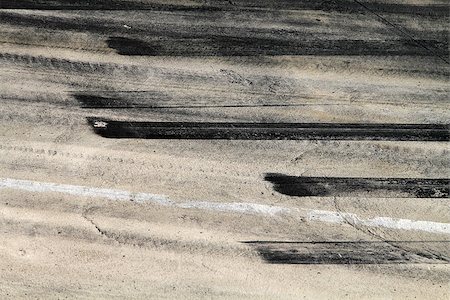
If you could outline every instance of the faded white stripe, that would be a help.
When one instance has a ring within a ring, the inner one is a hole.
[[[450,234],[450,223],[442,223],[427,221],[419,221],[386,217],[377,217],[370,219],[360,219],[357,215],[350,213],[344,213],[331,211],[315,210],[308,211],[308,220],[313,221],[318,221],[332,223],[337,223],[341,224],[345,223],[349,223],[355,226],[380,227],[393,229],[410,230],[422,231],[436,233]]]
[[[6,188],[36,192],[54,192],[68,194],[78,196],[104,198],[111,200],[122,201],[132,201],[184,208],[187,209],[198,209],[222,212],[234,212],[248,214],[270,216],[290,215],[294,217],[306,217],[308,221],[316,221],[320,222],[342,224],[349,223],[356,226],[379,227],[394,229],[422,231],[426,232],[435,233],[450,234],[450,224],[427,221],[419,221],[386,217],[377,217],[370,219],[363,219],[354,214],[322,210],[316,210],[297,208],[292,208],[252,203],[228,203],[197,201],[181,202],[174,201],[163,195],[144,193],[133,193],[122,190],[100,188],[72,185],[49,183],[5,178],[0,180],[0,188]]]

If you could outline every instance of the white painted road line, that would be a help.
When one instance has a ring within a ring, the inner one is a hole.
[[[178,202],[174,201],[163,195],[144,193],[134,193],[122,190],[100,188],[72,185],[21,180],[6,178],[0,179],[0,188],[4,188],[42,193],[47,192],[53,192],[85,197],[102,198],[118,201],[133,201],[141,203],[150,203],[159,205],[176,207],[188,209],[197,209],[221,212],[232,212],[273,217],[278,216],[288,216],[305,218],[309,221],[313,221],[340,224],[350,224],[359,226],[376,227],[405,230],[410,230],[444,234],[450,235],[450,223],[443,223],[428,221],[414,220],[385,217],[377,217],[370,219],[363,219],[354,214],[333,211],[293,208],[252,203],[227,203],[198,201]]]

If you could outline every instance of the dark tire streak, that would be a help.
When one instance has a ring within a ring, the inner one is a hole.
[[[326,177],[313,177],[291,176],[280,174],[270,173],[265,175],[265,180],[274,184],[274,190],[282,194],[290,196],[305,197],[315,196],[324,197],[357,197],[362,195],[372,197],[397,197],[420,198],[449,198],[449,193],[450,179],[429,179],[407,178],[360,178]]]
[[[433,26],[421,29],[409,28],[406,35],[406,29],[400,29],[391,22],[383,19],[387,27],[378,25],[379,20],[372,21],[371,13],[384,18],[372,9],[368,14],[365,7],[349,1],[346,5],[327,3],[323,6],[353,7],[368,20],[366,28],[351,18],[347,24],[337,17],[332,17],[332,29],[318,21],[310,20],[301,14],[299,23],[290,13],[280,11],[262,12],[258,11],[254,12],[239,11],[240,15],[224,17],[220,12],[208,11],[198,11],[187,14],[180,13],[170,7],[163,10],[153,10],[145,15],[137,16],[135,21],[128,12],[130,26],[124,27],[120,18],[114,18],[111,13],[99,13],[98,18],[81,14],[77,11],[67,12],[58,17],[37,15],[4,11],[0,12],[0,23],[17,27],[24,31],[25,27],[40,28],[41,33],[28,39],[37,39],[37,43],[53,43],[55,47],[66,46],[66,43],[51,40],[45,36],[59,34],[65,35],[69,32],[87,33],[92,41],[104,40],[110,49],[114,49],[119,55],[136,56],[250,56],[309,55],[362,55],[366,56],[399,55],[436,56],[442,59],[448,55],[448,40],[446,31]],[[264,20],[270,20],[269,27],[258,25]],[[254,24],[245,23],[243,19],[256,20]],[[221,20],[215,25],[211,25],[211,19]],[[107,51],[100,43],[97,50]],[[392,26],[401,32],[399,39],[399,32],[392,32]],[[85,47],[90,44],[85,42],[77,48]],[[188,22],[180,22],[186,18]],[[18,38],[12,38],[16,43]],[[415,38],[419,34],[422,38]]]
[[[284,9],[293,10],[317,10],[327,12],[336,12],[359,13],[363,12],[358,4],[351,0],[330,1],[328,0],[281,0],[277,1],[269,0],[263,0],[257,1],[253,0],[235,1],[211,0],[200,3],[182,4],[177,5],[173,4],[163,4],[160,2],[152,3],[152,0],[145,3],[138,1],[102,0],[91,1],[71,0],[2,0],[0,3],[0,9],[27,9],[50,10],[128,10],[156,10],[160,9],[184,11],[232,11],[259,10],[263,9],[272,10],[280,10]],[[367,4],[376,3],[378,8],[384,11],[392,13],[408,15],[421,15],[429,17],[439,17],[448,16],[447,5],[411,5],[399,3],[391,3],[362,0]]]
[[[126,98],[100,96],[84,93],[76,93],[72,96],[81,104],[81,108],[86,109],[157,109],[180,108],[195,108],[199,109],[206,108],[234,108],[245,107],[249,108],[264,107],[299,107],[311,105],[336,105],[338,104],[326,103],[290,103],[286,100],[284,104],[280,99],[277,104],[275,100],[265,102],[267,103],[254,103],[257,101],[249,99],[247,104],[245,101],[239,102],[235,102],[226,100],[220,101],[208,98],[204,100],[201,100],[197,103],[191,99],[181,99],[177,101],[173,101],[170,95],[156,92],[155,91],[145,92],[149,97],[144,99],[131,100]],[[139,91],[135,92],[128,92],[129,94],[144,93]]]
[[[96,134],[108,138],[131,138],[154,139],[216,139],[239,140],[358,140],[386,140],[409,141],[448,141],[450,137],[449,125],[427,124],[343,124],[321,123],[227,123],[187,122],[149,122],[117,121],[92,118],[87,118]]]
[[[448,251],[443,250],[442,253],[433,253],[421,249],[432,245],[444,248],[450,246],[450,241],[348,241],[301,242],[289,241],[248,241],[244,243],[249,245],[256,249],[260,255],[267,263],[276,264],[412,264],[416,263],[435,264],[446,264],[450,263],[450,257]],[[399,248],[390,244],[400,245]],[[420,251],[416,248],[421,247]]]
[[[354,0],[354,2],[358,4],[365,9],[377,17],[384,23],[398,31],[400,34],[410,38],[414,42],[425,49],[429,51],[438,57],[443,61],[448,64],[450,63],[447,57],[449,52],[448,51],[448,38],[446,41],[446,45],[442,45],[446,48],[438,47],[433,44],[424,43],[407,32],[405,28],[400,27],[388,20],[384,17],[368,6],[360,1]],[[446,53],[448,54],[444,56],[441,54],[443,49],[445,54]]]

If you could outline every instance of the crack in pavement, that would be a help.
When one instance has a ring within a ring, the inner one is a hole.
[[[114,241],[120,244],[125,245],[130,245],[137,246],[134,244],[125,243],[121,241],[113,234],[111,234],[104,230],[100,228],[98,224],[94,222],[94,220],[88,216],[88,213],[95,209],[95,207],[89,207],[85,209],[84,209],[81,214],[82,217],[93,226],[100,235],[106,238]]]

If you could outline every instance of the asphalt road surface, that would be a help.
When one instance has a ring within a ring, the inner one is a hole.
[[[353,0],[331,1],[295,0],[268,1],[174,0],[24,1],[0,0],[0,299],[127,298],[344,299],[449,299],[450,293],[449,119],[450,115],[449,3],[445,0]]]

